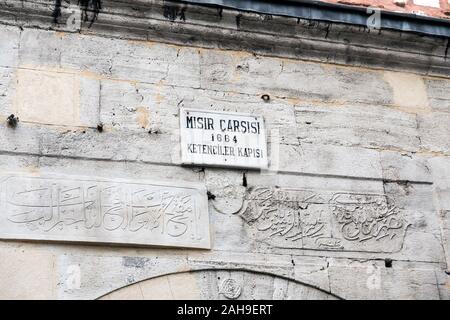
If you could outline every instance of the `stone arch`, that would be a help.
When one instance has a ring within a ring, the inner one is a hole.
[[[130,299],[143,300],[166,299],[198,299],[202,300],[207,299],[219,300],[226,299],[263,300],[267,299],[330,300],[342,299],[341,297],[309,284],[274,274],[243,269],[204,269],[198,270],[171,273],[154,277],[139,281],[112,291],[98,298],[102,300],[113,300]]]

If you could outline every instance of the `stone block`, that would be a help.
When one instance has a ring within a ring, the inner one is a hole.
[[[435,113],[421,114],[418,115],[419,129],[421,140],[421,146],[426,149],[431,151],[444,153],[446,154],[450,154],[450,139],[448,139],[449,134],[450,130],[450,113]]]
[[[99,99],[98,95],[99,87],[98,83],[94,80],[82,78],[77,74],[64,72],[64,70],[46,71],[48,70],[39,70],[17,69],[17,80],[18,82],[15,101],[16,107],[16,113],[22,122],[26,122],[66,126],[96,126],[98,122],[98,107]]]
[[[432,175],[435,186],[439,190],[443,190],[450,189],[450,157],[442,156],[437,156],[429,159],[428,161],[430,165]],[[450,209],[450,202],[449,206],[444,208]]]
[[[155,134],[150,134],[144,130],[138,133],[130,131],[118,131],[105,128],[103,132],[99,132],[95,129],[61,130],[56,130],[49,128],[42,137],[42,154],[50,156],[84,158],[111,160],[120,161],[140,161],[164,164],[172,163],[172,156],[176,156],[174,153],[177,145],[177,141],[172,141],[171,135]]]
[[[423,77],[419,75],[408,73],[384,71],[384,78],[388,83],[392,89],[393,93],[393,104],[402,108],[413,111],[418,110],[428,110],[429,106],[426,86]]]
[[[450,98],[448,97],[448,93],[450,85],[450,80],[446,79],[428,79],[424,82],[426,83],[429,103],[431,107],[434,111],[443,112],[450,112]]]
[[[353,261],[345,262],[331,262],[329,267],[331,290],[332,292],[341,296],[346,299],[372,299],[376,300],[380,299],[397,300],[428,300],[439,299],[439,294],[436,282],[435,272],[433,269],[415,268],[412,267],[406,268],[397,267],[395,261],[392,268],[385,268],[384,264],[380,262],[365,262]]]
[[[19,123],[16,128],[12,128],[7,125],[6,121],[0,124],[0,150],[4,152],[9,152],[13,153],[22,154],[38,155],[40,152],[40,130],[36,128],[32,125],[25,123],[21,123],[19,118]]]
[[[348,147],[325,145],[319,145],[303,143],[297,146],[291,145],[280,145],[279,152],[279,168],[269,167],[269,170],[277,170],[281,172],[339,176],[365,178],[382,178],[382,170],[378,151],[354,147]],[[271,163],[277,155],[271,154]]]
[[[61,51],[63,46],[62,42],[63,34],[58,34],[54,32],[35,29],[25,29],[22,33],[20,40],[19,59],[19,65],[23,67],[26,66],[33,66],[36,68],[40,67],[47,68],[56,68],[60,67]],[[41,44],[45,43],[45,45]]]
[[[55,256],[50,252],[46,250],[39,250],[15,248],[8,248],[0,247],[0,268],[1,272],[0,279],[1,288],[0,293],[0,299],[23,299],[27,300],[42,299],[52,299],[56,298],[56,292],[57,274],[55,268]]]
[[[380,153],[383,178],[387,180],[418,182],[428,183],[430,184],[433,182],[427,158],[419,155],[389,151],[383,151]]]
[[[140,289],[145,300],[169,300],[174,299],[171,286],[170,285],[168,277],[163,276],[152,279],[152,281],[145,281],[139,284]]]
[[[18,27],[2,26],[0,29],[0,38],[2,39],[0,43],[0,67],[15,67],[18,65],[18,61],[19,41],[21,32]]]
[[[434,182],[435,201],[435,205],[439,213],[441,224],[443,249],[446,255],[447,269],[449,269],[450,259],[450,188],[450,157],[435,157],[429,160],[429,161]]]
[[[304,104],[300,104],[295,106],[295,115],[297,123],[299,140],[304,143],[327,144],[350,146],[356,146],[370,148],[391,148],[415,151],[419,149],[420,140],[419,140],[415,115],[399,111],[391,108],[369,105],[347,105],[337,106],[334,104],[326,105]]]
[[[16,77],[14,68],[8,68],[0,67],[0,114],[4,119],[15,112],[14,105],[13,107],[15,97],[16,87]]]

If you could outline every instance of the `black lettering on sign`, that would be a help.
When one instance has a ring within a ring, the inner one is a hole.
[[[252,158],[263,158],[263,153],[261,149],[257,148],[246,148],[238,147],[238,155],[239,157]]]
[[[205,117],[198,117],[186,115],[186,128],[191,129],[199,129],[210,130],[214,130],[214,122],[213,118]]]
[[[224,131],[233,132],[245,133],[254,134],[260,134],[260,123],[257,121],[249,121],[241,120],[243,121],[233,120],[229,120],[221,119],[219,122],[221,131],[226,132]]]

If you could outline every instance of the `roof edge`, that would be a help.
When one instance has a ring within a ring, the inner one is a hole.
[[[336,4],[313,0],[287,0],[279,1],[257,0],[176,0],[174,1],[185,3],[220,7],[264,14],[284,16],[310,20],[317,20],[338,23],[350,24],[368,27],[373,27],[383,29],[389,29],[408,32],[412,32],[434,36],[450,38],[450,20],[412,14],[388,11],[378,8],[362,7],[340,4]],[[379,15],[377,25],[373,24],[369,25],[369,18],[375,13],[375,9]]]

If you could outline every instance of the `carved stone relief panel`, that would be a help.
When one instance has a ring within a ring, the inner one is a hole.
[[[377,252],[396,252],[401,250],[404,238],[408,225],[402,210],[396,207],[394,200],[382,194],[338,192],[318,190],[297,189],[268,187],[254,187],[249,190],[244,199],[244,205],[239,214],[249,227],[251,236],[272,246],[276,247],[294,249],[331,250]]]
[[[113,179],[98,179],[75,177],[42,177],[10,176],[2,180],[1,191],[0,238],[9,239],[21,239],[90,242],[205,248],[210,248],[209,224],[206,191],[202,185],[177,183],[166,183],[142,181],[132,181]]]

